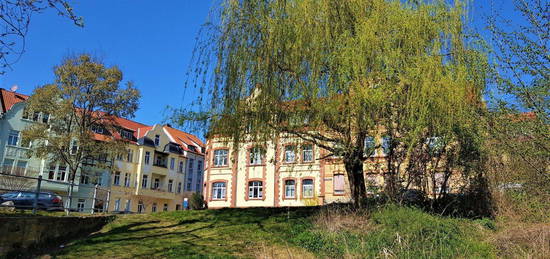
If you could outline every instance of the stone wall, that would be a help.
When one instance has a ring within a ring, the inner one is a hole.
[[[39,217],[0,217],[0,258],[5,257],[15,257],[28,254],[38,250],[56,247],[63,243],[73,238],[87,235],[100,229],[106,224],[114,219],[114,216],[67,217]]]

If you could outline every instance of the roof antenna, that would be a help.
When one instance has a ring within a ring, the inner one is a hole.
[[[17,85],[13,85],[10,89],[12,92],[16,92],[18,90],[18,86]]]

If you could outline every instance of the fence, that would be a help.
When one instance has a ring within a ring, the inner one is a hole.
[[[12,170],[8,171],[2,170],[0,174],[0,207],[13,207],[16,209],[31,209],[34,215],[38,209],[55,210],[63,210],[68,214],[72,211],[93,213],[100,212],[108,212],[111,191],[98,185],[77,184],[49,179],[45,179],[41,176],[35,177],[29,175],[37,175],[37,173],[30,173],[26,170]],[[62,200],[57,203],[53,202],[57,198]]]

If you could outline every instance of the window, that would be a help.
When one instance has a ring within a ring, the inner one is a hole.
[[[143,175],[142,180],[142,188],[147,188],[147,177],[148,179],[147,175]]]
[[[160,179],[156,178],[155,177],[153,187],[151,188],[155,189],[159,189],[160,185]]]
[[[184,165],[183,161],[180,161],[179,164],[178,171],[179,173],[183,173],[183,165]]]
[[[203,163],[203,161],[198,160],[197,163],[197,175],[199,179],[200,177],[200,176],[203,172],[203,167],[202,169]]]
[[[190,176],[191,178],[193,173],[194,159],[189,159],[188,162],[188,179]]]
[[[187,182],[186,189],[187,191],[191,191],[191,182]]]
[[[286,145],[288,146],[285,146],[284,158],[284,162],[287,163],[294,163],[296,159],[295,146],[291,145]]]
[[[312,198],[314,195],[314,191],[313,180],[311,179],[305,179],[303,180],[302,181],[302,197],[305,198]]]
[[[29,111],[28,107],[25,107],[23,111],[22,118],[23,119],[29,119]]]
[[[123,154],[121,153],[117,153],[116,158],[117,161],[122,161],[123,159]]]
[[[10,130],[10,132],[8,136],[8,140],[7,145],[13,146],[17,146],[18,144],[19,135],[19,131]]]
[[[9,172],[7,173],[11,173],[13,167],[14,161],[13,159],[4,159],[3,168],[3,170]]]
[[[113,185],[118,186],[120,185],[120,172],[115,172],[114,177]]]
[[[214,153],[214,162],[213,160],[214,166],[218,167],[223,166],[227,166],[228,164],[228,150],[226,149],[222,149],[218,150],[215,150]]]
[[[163,211],[168,211],[168,204],[165,203],[163,206]]]
[[[175,166],[175,158],[171,158],[170,161],[170,170],[174,170]]]
[[[307,144],[302,146],[303,157],[302,158],[303,162],[313,162],[313,145],[311,144]]]
[[[157,211],[157,203],[153,203],[152,206],[152,211],[153,213]]]
[[[138,204],[138,211],[136,212],[141,213],[145,212],[145,206],[143,202],[141,201],[139,201]]]
[[[128,212],[131,210],[131,201],[129,198],[126,203],[125,211]]]
[[[154,139],[155,146],[159,146],[160,144],[160,135],[155,135],[155,141]]]
[[[90,182],[90,177],[88,175],[84,174],[83,173],[80,177],[80,183],[83,184],[89,184]]]
[[[133,162],[133,156],[134,156],[133,154],[133,150],[129,149],[128,148],[127,159],[127,160],[129,163]]]
[[[198,183],[197,182],[195,191],[197,192],[201,192],[202,191],[200,187],[202,186],[200,185],[202,184]]]
[[[150,162],[150,152],[146,151],[148,152],[145,152],[145,163],[147,166]]]
[[[32,120],[35,121],[39,121],[40,115],[40,113],[39,112],[35,112],[34,111]]]
[[[250,149],[250,161],[249,161],[251,165],[258,165],[262,164],[263,160],[263,156],[264,150],[260,147],[255,147]]]
[[[49,122],[49,116],[50,118],[49,114],[45,113],[43,114],[42,115],[42,122],[46,124]]]
[[[127,130],[121,129],[120,132],[120,136],[121,134],[122,138],[129,139],[131,140],[133,137],[133,132]]]
[[[285,198],[295,198],[296,189],[295,180],[286,180],[285,183]]]
[[[382,140],[382,144],[383,152],[386,156],[387,155],[390,153],[391,147],[391,137],[389,136],[384,136]]]
[[[104,130],[103,127],[102,127],[98,125],[93,125],[92,124],[91,129],[94,133],[100,134],[104,134]]]
[[[130,187],[130,177],[129,173],[125,173],[124,184],[125,187]]]
[[[77,211],[79,212],[83,212],[85,207],[85,199],[78,199],[77,207]]]
[[[252,181],[248,183],[248,187],[249,191],[248,196],[250,199],[259,199],[263,198],[263,186],[262,188],[263,182],[259,181]]]
[[[180,193],[181,193],[182,185],[182,183],[180,182],[178,182],[177,192]]]
[[[345,193],[345,183],[344,174],[335,174],[333,177],[333,193],[336,194],[340,195]]]
[[[376,149],[375,151],[376,144],[375,146],[375,141],[374,137],[370,136],[367,136],[365,139],[365,148],[364,146],[365,151],[364,151],[366,155],[373,156],[376,154]]]
[[[50,164],[49,166],[48,175],[48,179],[50,180],[54,180],[56,169],[56,165],[54,164]]]
[[[173,182],[173,180],[169,180],[168,183],[168,192],[172,192]]]
[[[224,182],[216,182],[212,184],[212,199],[218,200],[221,199],[225,199],[226,195],[226,183]]]
[[[114,211],[119,211],[120,209],[120,200],[121,202],[120,198],[118,199],[116,199],[114,205]]]
[[[57,174],[56,180],[59,181],[65,181],[66,171],[67,167],[65,166],[60,165],[58,169]]]
[[[15,169],[17,173],[22,174],[26,171],[27,163],[27,161],[18,161],[17,163],[17,167]]]

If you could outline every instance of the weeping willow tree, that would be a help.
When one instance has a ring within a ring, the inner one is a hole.
[[[450,154],[460,154],[459,133],[474,132],[473,113],[481,107],[481,93],[485,83],[485,57],[466,32],[467,6],[461,0],[449,5],[446,1],[328,0],[273,0],[269,1],[227,0],[221,3],[201,32],[194,55],[192,74],[188,87],[198,87],[204,95],[199,101],[206,110],[182,113],[181,120],[200,120],[209,126],[209,134],[226,136],[235,141],[266,141],[282,134],[310,142],[326,150],[326,156],[340,157],[345,165],[354,203],[359,206],[366,193],[363,164],[383,143],[369,144],[370,136],[384,136],[388,140],[385,173],[387,194],[394,198],[405,181],[413,182],[413,178],[403,172],[412,155],[430,145],[428,140],[436,138],[442,150],[454,149]]]

